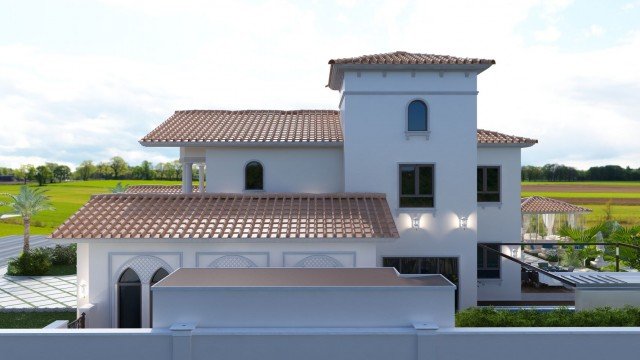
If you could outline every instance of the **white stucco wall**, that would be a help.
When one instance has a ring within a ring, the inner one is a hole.
[[[342,148],[338,147],[251,147],[219,147],[206,149],[207,179],[206,192],[219,192],[240,193],[244,192],[244,169],[246,164],[251,161],[256,160],[262,163],[264,171],[264,192],[288,192],[321,193],[341,192],[344,190],[343,173]]]
[[[207,242],[200,240],[152,241],[137,239],[116,239],[112,241],[104,239],[86,243],[80,242],[78,248],[78,283],[87,283],[87,297],[78,299],[79,307],[88,304],[95,304],[87,326],[94,327],[114,327],[117,314],[116,307],[116,283],[121,274],[134,261],[138,261],[136,265],[147,273],[146,279],[141,272],[143,310],[142,323],[149,325],[149,292],[148,279],[161,265],[171,272],[181,267],[206,267],[221,256],[230,255],[239,255],[251,260],[256,266],[279,267],[295,266],[298,262],[308,256],[325,255],[337,260],[345,267],[376,267],[376,243],[368,240],[350,241],[346,239],[338,239],[332,241],[301,239],[289,239],[285,241],[235,242]]]
[[[196,323],[201,327],[242,328],[325,327],[346,328],[371,327],[409,327],[416,323],[429,323],[443,327],[454,327],[454,286],[392,286],[340,287],[327,286],[271,287],[252,286],[247,288],[229,287],[189,288],[177,287],[153,287],[153,327],[168,327],[175,323]]]
[[[478,147],[478,166],[499,166],[501,176],[500,183],[501,203],[478,203],[478,242],[482,243],[503,242],[520,242],[521,220],[520,204],[521,192],[520,178],[521,160],[521,147],[497,147]],[[479,279],[478,284],[478,300],[521,300],[521,284],[520,265],[501,257],[501,279]],[[510,256],[518,254],[511,252],[512,248],[517,251],[517,247],[502,246],[502,252]]]
[[[380,244],[378,250],[379,266],[384,256],[445,257],[459,258],[460,284],[460,307],[476,305],[476,239],[477,224],[476,211],[477,117],[476,74],[470,73],[467,78],[463,72],[426,72],[396,71],[392,72],[370,71],[358,73],[350,71],[345,73],[343,98],[341,106],[345,138],[344,151],[345,191],[362,191],[385,192],[402,238],[392,244]],[[435,208],[431,210],[399,209],[399,174],[398,165],[403,164],[435,164]],[[415,99],[423,100],[428,106],[430,135],[428,140],[423,136],[405,137],[407,105]],[[417,230],[410,229],[410,213],[418,213],[421,217],[421,228]],[[469,218],[469,229],[460,230],[458,218],[463,216]]]

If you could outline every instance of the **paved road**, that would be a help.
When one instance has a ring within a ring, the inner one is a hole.
[[[13,235],[11,236],[0,237],[0,268],[6,266],[10,258],[19,256],[22,251],[23,239],[23,235]],[[30,237],[30,244],[31,248],[44,247],[51,247],[55,246],[52,241],[48,239],[43,235],[36,235]]]

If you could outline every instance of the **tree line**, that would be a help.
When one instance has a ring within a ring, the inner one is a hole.
[[[586,170],[580,170],[569,166],[558,164],[547,164],[543,166],[532,166],[530,165],[521,167],[521,177],[522,181],[550,181],[554,182],[571,181],[640,181],[640,168],[636,169],[628,167],[624,168],[616,165],[610,165],[591,167]]]
[[[177,160],[164,163],[158,163],[154,164],[149,161],[143,161],[138,165],[133,166],[128,164],[122,157],[116,156],[105,162],[94,163],[92,160],[86,160],[80,163],[73,172],[68,166],[51,162],[38,166],[27,164],[15,169],[4,167],[0,167],[0,175],[12,175],[18,180],[24,182],[25,184],[29,181],[37,181],[42,186],[51,183],[72,180],[113,179],[163,180],[180,180],[182,176],[182,164]],[[197,177],[197,168],[193,170],[194,177]]]

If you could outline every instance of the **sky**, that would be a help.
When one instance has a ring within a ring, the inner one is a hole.
[[[497,64],[479,75],[478,127],[538,139],[540,143],[522,151],[522,164],[561,163],[583,169],[608,163],[640,168],[640,0],[604,1],[535,0],[476,1],[333,0],[297,1],[102,0],[18,1],[0,0],[0,166],[17,167],[22,164],[63,163],[74,167],[84,160],[105,161],[116,155],[135,165],[144,160],[155,162],[178,159],[178,149],[144,148],[137,141],[178,109],[338,109],[339,94],[327,88],[328,59],[403,50],[403,51],[496,59]]]

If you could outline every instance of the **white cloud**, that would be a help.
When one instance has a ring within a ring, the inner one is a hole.
[[[562,49],[559,22],[571,1],[507,1],[408,2],[340,0],[335,3],[323,2],[269,1],[256,3],[192,1],[104,1],[108,8],[134,18],[141,28],[132,27],[129,40],[134,48],[144,47],[154,39],[166,39],[155,52],[164,56],[133,56],[115,39],[100,50],[46,48],[20,42],[0,44],[0,165],[50,161],[77,163],[88,158],[101,161],[118,154],[133,164],[146,159],[156,162],[178,157],[176,149],[143,149],[136,141],[175,110],[195,108],[337,108],[338,94],[325,88],[328,75],[327,59],[397,50],[495,58],[498,64],[479,76],[479,126],[540,139],[540,144],[523,151],[524,163],[569,162],[586,166],[607,161],[640,167],[640,156],[629,156],[638,152],[631,134],[640,132],[636,115],[640,110],[635,100],[624,96],[640,83],[635,63],[640,42],[640,31],[611,41],[610,46],[574,52]],[[533,27],[542,30],[528,34],[519,26],[535,14],[542,14]],[[604,34],[604,28],[590,27],[590,35]],[[25,19],[25,26],[40,26]],[[527,38],[537,41],[529,45]]]
[[[598,38],[603,36],[605,32],[605,30],[602,26],[593,24],[585,32],[585,36],[588,38]]]

